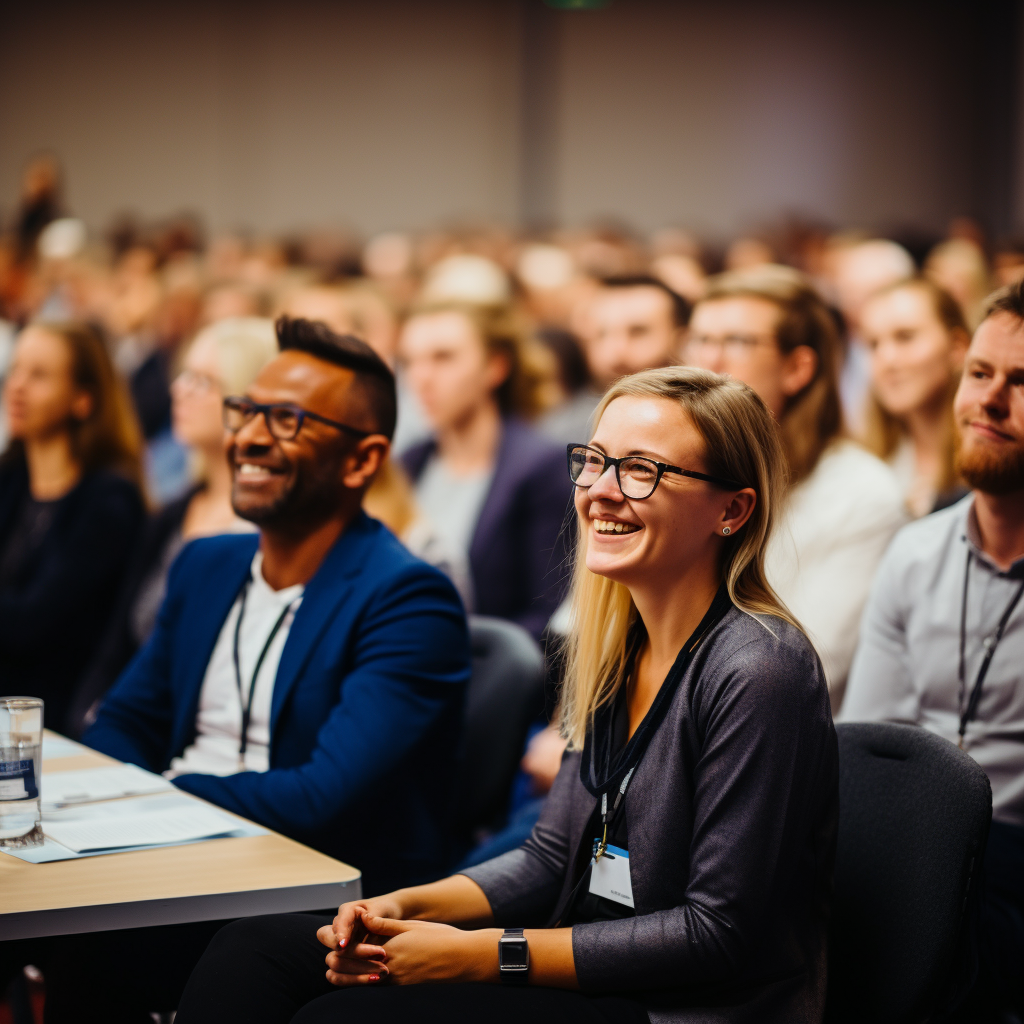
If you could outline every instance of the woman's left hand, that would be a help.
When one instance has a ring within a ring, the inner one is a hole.
[[[481,981],[491,980],[498,974],[498,939],[501,931],[494,929],[466,931],[444,924],[414,920],[398,920],[367,915],[363,915],[363,922],[375,942],[383,945],[386,952],[387,980],[393,984],[413,984],[435,982]],[[344,954],[332,952],[327,955],[328,980],[339,987],[349,981],[347,974],[338,971]]]

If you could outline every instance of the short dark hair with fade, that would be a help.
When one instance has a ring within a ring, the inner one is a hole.
[[[633,275],[619,275],[607,276],[600,279],[601,285],[606,288],[633,288],[644,287],[653,288],[665,294],[670,303],[673,322],[676,327],[682,328],[688,325],[692,309],[690,302],[660,279],[650,274],[635,274]]]
[[[316,358],[350,370],[355,374],[355,387],[365,401],[365,407],[374,424],[374,431],[392,439],[397,415],[396,386],[393,371],[368,344],[353,335],[334,333],[324,322],[281,316],[275,323],[279,350],[304,352]]]
[[[985,301],[983,312],[983,321],[1000,313],[1005,313],[1024,323],[1024,279],[1003,287],[991,294]]]

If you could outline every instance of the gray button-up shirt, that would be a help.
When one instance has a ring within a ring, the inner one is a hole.
[[[961,711],[966,705],[985,654],[985,646],[1024,579],[1024,556],[1004,572],[981,551],[972,494],[952,507],[908,525],[894,539],[879,568],[861,625],[860,640],[839,719],[843,721],[899,721],[919,724],[956,744]],[[1010,616],[987,673],[975,717],[966,725],[965,748],[987,772],[993,788],[994,819],[1024,826],[1024,597]],[[965,641],[965,692],[961,694],[958,672],[961,617],[969,551],[971,555],[967,593]]]

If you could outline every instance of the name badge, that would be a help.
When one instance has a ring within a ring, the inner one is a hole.
[[[629,855],[627,850],[608,845],[604,854],[591,867],[590,893],[600,896],[634,909],[629,866]]]

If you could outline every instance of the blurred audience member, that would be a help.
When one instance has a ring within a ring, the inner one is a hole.
[[[23,173],[19,205],[15,215],[14,231],[19,262],[30,262],[35,256],[36,244],[42,231],[63,213],[61,171],[57,159],[51,154],[42,154],[30,160]]]
[[[887,287],[870,298],[861,311],[861,327],[870,358],[872,391],[866,418],[866,441],[869,449],[888,461],[902,485],[907,509],[916,518],[952,503],[964,494],[954,469],[954,437],[952,407],[969,335],[960,306],[950,294],[927,278],[916,278]]]
[[[760,238],[749,236],[737,238],[729,244],[724,257],[724,267],[726,271],[736,271],[747,270],[775,263],[775,255],[770,245]]]
[[[459,302],[476,305],[498,305],[506,303],[511,299],[511,288],[508,276],[503,269],[490,259],[475,254],[463,253],[446,257],[435,264],[428,272],[420,296],[421,302],[429,303],[446,302]]]
[[[467,608],[472,605],[472,594],[467,557],[465,552],[449,547],[417,505],[412,484],[407,474],[400,464],[389,457],[382,465],[364,497],[363,508],[367,514],[384,523],[413,554],[444,572],[452,581]]]
[[[607,387],[619,377],[650,368],[659,368],[677,363],[690,312],[689,303],[657,278],[649,275],[606,277],[587,305],[585,325],[585,350],[591,383],[589,388],[579,390],[573,399],[544,418],[540,429],[562,445],[589,440],[592,414]]]
[[[264,318],[225,319],[202,330],[188,350],[181,371],[171,386],[173,437],[190,451],[195,482],[186,494],[154,514],[146,525],[132,559],[111,622],[77,698],[70,725],[76,734],[91,721],[93,707],[152,633],[166,591],[168,572],[184,545],[197,537],[254,530],[252,525],[235,514],[231,504],[231,471],[224,452],[223,398],[244,393],[264,365],[278,354],[274,324]]]
[[[973,330],[980,322],[985,300],[991,290],[991,280],[985,256],[979,245],[972,241],[962,237],[950,239],[937,245],[930,253],[925,264],[925,274],[952,295],[959,304],[969,327]]]
[[[844,720],[904,721],[919,724],[967,750],[986,771],[992,784],[993,818],[985,856],[977,992],[979,1004],[967,1019],[984,1022],[1010,1020],[999,1013],[1010,1009],[1024,1018],[1024,685],[1020,682],[1024,658],[1024,400],[1024,285],[1017,283],[994,296],[970,346],[953,410],[959,441],[957,466],[974,491],[954,506],[906,527],[891,545],[874,582],[842,716]]]
[[[538,638],[565,592],[566,541],[562,529],[570,495],[563,478],[565,452],[526,424],[548,402],[552,371],[549,353],[527,336],[509,308],[444,304],[424,307],[406,322],[399,346],[407,380],[434,431],[434,438],[411,448],[402,459],[414,483],[417,503],[447,547],[468,557],[475,612],[514,620]]]
[[[11,443],[0,461],[0,691],[38,696],[46,702],[46,725],[59,730],[66,728],[66,713],[78,682],[103,630],[144,515],[140,489],[140,435],[127,395],[117,378],[100,336],[84,325],[39,323],[27,327],[19,336],[3,393]]]
[[[840,706],[857,638],[858,622],[876,566],[893,534],[905,520],[900,489],[892,471],[879,459],[844,437],[835,370],[839,346],[833,314],[797,270],[773,266],[711,279],[706,297],[695,307],[686,352],[690,363],[743,380],[761,396],[780,423],[790,471],[790,491],[766,558],[771,583],[815,643],[824,664],[834,708]]]
[[[1003,287],[1014,284],[1024,278],[1024,239],[1017,238],[1006,241],[997,247],[993,255],[993,273],[996,286]]]
[[[833,285],[838,306],[846,322],[847,334],[846,348],[839,367],[840,393],[846,421],[859,436],[863,426],[863,415],[870,387],[870,373],[867,353],[861,342],[860,314],[864,304],[875,291],[914,275],[916,268],[910,254],[896,242],[880,239],[870,239],[836,247],[832,261]]]

